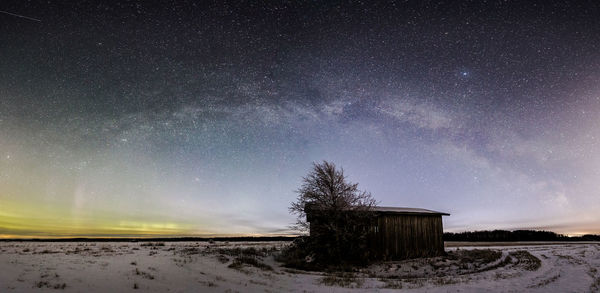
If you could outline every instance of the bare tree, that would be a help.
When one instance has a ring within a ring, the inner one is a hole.
[[[311,252],[317,260],[334,264],[350,261],[364,261],[368,256],[365,248],[367,235],[373,215],[372,211],[377,202],[369,192],[358,190],[358,184],[348,182],[341,168],[337,169],[334,163],[324,161],[320,163],[314,163],[312,171],[303,179],[303,184],[297,191],[298,195],[297,201],[292,203],[289,209],[292,214],[297,214],[297,221],[294,227],[301,231],[307,231],[312,226],[308,240]],[[306,218],[306,212],[310,213],[312,225],[310,225]]]

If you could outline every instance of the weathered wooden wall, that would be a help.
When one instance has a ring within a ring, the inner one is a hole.
[[[438,256],[444,254],[442,219],[440,215],[409,215],[383,214],[378,216],[376,226],[371,227],[371,231],[369,239],[369,246],[372,252],[377,258],[389,260],[419,257]]]
[[[421,257],[439,256],[444,254],[442,216],[438,214],[431,215],[421,214],[377,213],[377,216],[372,223],[365,223],[366,228],[369,230],[368,240],[368,249],[374,259],[393,260]],[[325,215],[307,214],[307,219],[310,223],[310,229],[311,233],[321,229],[320,217],[326,217]]]

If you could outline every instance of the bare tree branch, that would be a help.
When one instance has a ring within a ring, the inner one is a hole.
[[[373,216],[373,208],[378,204],[369,192],[358,190],[358,183],[349,183],[342,169],[337,167],[331,162],[324,161],[320,163],[313,163],[313,168],[309,174],[303,178],[302,186],[296,191],[298,195],[297,200],[291,204],[289,211],[297,216],[296,224],[291,227],[305,233],[311,226],[306,217],[307,209],[311,209],[311,221],[319,225],[313,225],[310,235],[311,244],[314,249],[312,253],[324,259],[328,257],[328,262],[342,262],[347,257],[353,258],[365,253],[366,235]]]

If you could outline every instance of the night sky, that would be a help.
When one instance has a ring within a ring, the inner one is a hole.
[[[312,163],[327,160],[343,168],[349,180],[369,191],[384,206],[421,207],[453,214],[444,218],[445,231],[493,229],[543,229],[567,234],[600,233],[600,4],[596,1],[392,1],[293,1],[260,5],[257,1],[198,3],[187,1],[98,3],[85,1],[67,5],[52,1],[1,1],[0,14],[0,237],[269,234],[286,234],[295,219],[287,210]]]

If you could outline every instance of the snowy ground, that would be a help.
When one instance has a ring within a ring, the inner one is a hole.
[[[70,243],[0,242],[0,292],[65,291],[70,292],[186,292],[392,292],[400,289],[417,292],[600,292],[600,243],[571,243],[548,245],[477,247],[469,246],[447,247],[448,256],[444,257],[381,263],[352,273],[332,273],[328,274],[300,272],[281,267],[272,257],[286,242],[215,242],[180,242],[150,243],[144,242]]]

